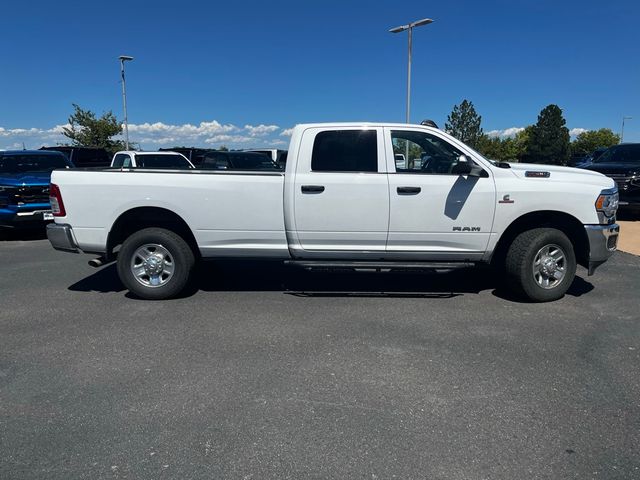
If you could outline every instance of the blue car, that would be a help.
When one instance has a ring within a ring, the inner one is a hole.
[[[27,150],[19,151],[0,151],[0,227],[36,227],[41,225],[45,222],[53,220],[49,199],[49,188],[51,173],[54,169],[74,167],[64,154],[55,151]]]

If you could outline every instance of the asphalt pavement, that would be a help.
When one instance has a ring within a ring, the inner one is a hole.
[[[112,265],[96,270],[87,265],[88,256],[59,253],[38,237],[0,241],[0,479],[252,479],[355,478],[378,479],[640,479],[640,257],[619,252],[590,278],[583,269],[564,299],[548,304],[521,303],[496,290],[496,279],[481,269],[435,275],[397,274],[308,274],[265,263],[207,264],[200,269],[195,288],[181,299],[157,302],[136,300],[125,292]]]

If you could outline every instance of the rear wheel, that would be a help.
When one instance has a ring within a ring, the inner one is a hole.
[[[576,260],[572,243],[562,231],[551,228],[539,228],[526,231],[517,236],[509,248],[506,257],[505,266],[508,288],[531,301],[540,302],[552,301],[561,298],[566,292],[574,280],[576,269]]]
[[[165,299],[175,297],[186,287],[190,280],[195,260],[192,250],[182,237],[172,231],[160,228],[146,228],[133,234],[125,240],[118,254],[117,268],[120,279],[130,292],[143,299]]]

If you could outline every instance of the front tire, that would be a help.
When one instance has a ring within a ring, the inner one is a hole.
[[[556,300],[562,297],[573,282],[577,266],[572,243],[562,231],[551,228],[538,228],[523,232],[514,239],[507,252],[505,264],[507,287],[517,294],[535,302],[546,302]]]
[[[118,254],[117,269],[121,281],[129,291],[140,298],[154,300],[173,298],[182,292],[189,283],[195,262],[195,258],[192,250],[182,237],[172,231],[160,228],[146,228],[131,235],[124,242]]]

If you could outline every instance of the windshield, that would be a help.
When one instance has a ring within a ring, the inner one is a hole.
[[[0,173],[32,173],[39,172],[50,173],[53,169],[67,168],[68,165],[63,155],[39,155],[16,155],[4,156],[0,155]]]
[[[141,168],[162,169],[188,169],[192,167],[187,160],[180,155],[160,155],[147,154],[143,155],[136,155],[137,166]]]
[[[620,163],[640,165],[640,144],[631,144],[629,145],[622,145],[611,147],[601,154],[595,161],[595,163]]]

